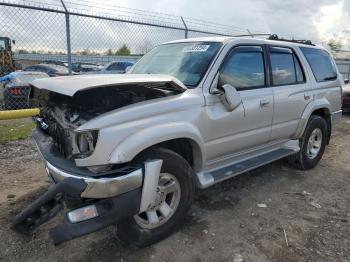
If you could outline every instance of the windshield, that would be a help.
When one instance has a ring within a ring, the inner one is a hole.
[[[186,85],[189,86],[196,86],[200,82],[212,60],[220,48],[222,44],[217,42],[188,42],[184,43],[177,43],[161,45],[156,47],[148,53],[136,64],[131,73],[134,74],[167,74],[176,77]]]

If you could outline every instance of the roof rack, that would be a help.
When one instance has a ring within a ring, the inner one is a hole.
[[[233,37],[247,37],[262,36],[269,36],[270,38],[271,34],[267,33],[250,33],[252,34],[247,34],[233,35]]]
[[[316,45],[312,43],[311,40],[301,40],[289,39],[279,38],[278,35],[274,34],[273,34],[268,37],[269,40],[273,40],[289,42],[297,43],[302,44],[314,46]]]

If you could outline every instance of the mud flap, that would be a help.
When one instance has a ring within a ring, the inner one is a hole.
[[[12,227],[14,230],[24,234],[31,234],[41,225],[50,220],[57,215],[60,210],[64,208],[63,199],[66,196],[76,198],[80,198],[81,193],[83,192],[87,185],[82,179],[69,178],[65,178],[61,182],[50,187],[46,193],[41,196],[19,214],[15,218]]]

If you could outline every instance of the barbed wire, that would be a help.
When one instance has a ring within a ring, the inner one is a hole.
[[[169,26],[181,29],[185,29],[180,16],[158,12],[133,8],[125,7],[110,3],[104,3],[88,0],[81,1],[73,0],[64,1],[68,10],[77,14],[83,14],[98,15],[107,18],[118,18],[124,20],[152,24],[162,26]],[[248,32],[246,28],[234,25],[216,23],[194,18],[186,17],[185,22],[189,30],[200,31],[204,31],[203,28],[209,29],[222,35],[232,35],[246,33]],[[19,4],[23,6],[44,8],[63,11],[64,9],[59,1],[28,0],[0,0],[0,3],[9,4]],[[249,28],[249,31],[256,33],[266,33],[266,32]]]

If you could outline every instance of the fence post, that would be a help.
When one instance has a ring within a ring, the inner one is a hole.
[[[181,15],[181,19],[183,23],[185,30],[185,37],[187,40],[188,36],[188,29],[187,25],[184,20],[182,16]]]
[[[249,29],[246,29],[249,35],[251,35],[252,38],[254,38],[254,36]]]
[[[67,53],[68,67],[69,75],[73,74],[72,73],[72,68],[71,51],[71,47],[70,30],[70,21],[68,9],[67,10],[65,3],[62,1],[64,0],[60,0],[62,5],[65,10],[66,26],[66,33],[67,49]]]

